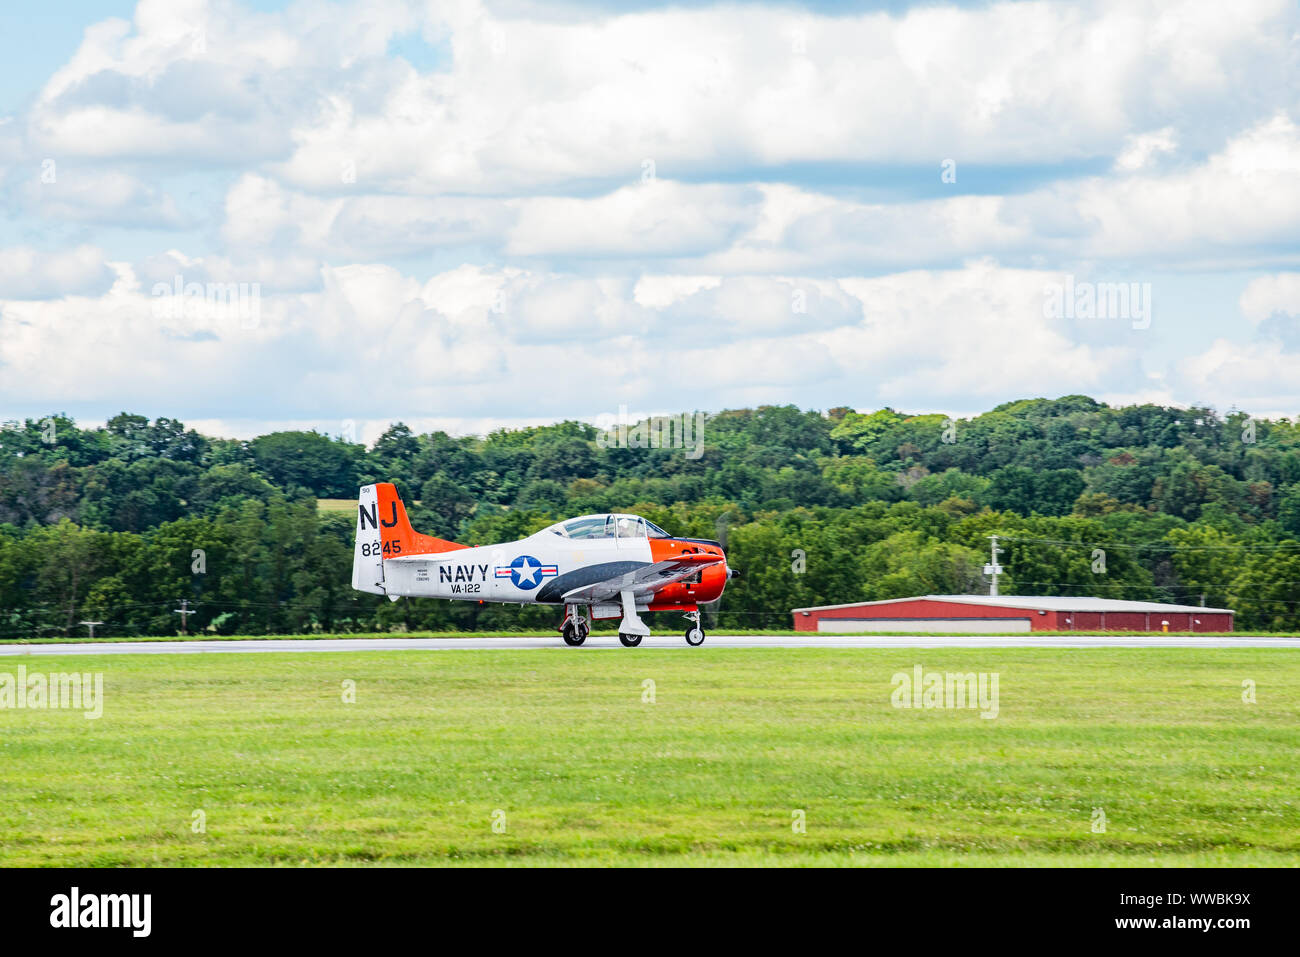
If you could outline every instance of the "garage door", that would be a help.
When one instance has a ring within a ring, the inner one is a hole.
[[[1001,634],[1031,631],[1030,618],[928,619],[863,619],[823,618],[818,621],[818,631],[825,633],[877,632],[882,631],[950,633],[970,634]]]

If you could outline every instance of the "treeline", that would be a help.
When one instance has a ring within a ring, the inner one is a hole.
[[[202,436],[175,420],[122,414],[97,429],[81,429],[64,415],[8,424],[0,433],[0,636],[84,635],[83,621],[98,621],[96,635],[174,634],[186,601],[188,630],[232,634],[540,626],[554,623],[552,610],[421,600],[390,602],[349,588],[354,509],[320,500],[354,498],[358,484],[395,480],[419,529],[474,545],[517,538],[571,514],[637,511],[674,533],[721,539],[743,577],[732,583],[712,618],[722,627],[785,627],[792,607],[919,594],[980,592],[991,533],[1003,536],[1004,593],[1083,594],[1234,606],[1240,628],[1300,628],[1300,425],[1196,408],[1110,407],[1083,396],[1012,402],[969,420],[839,408],[823,413],[782,406],[728,411],[707,417],[702,456],[671,448],[615,447],[592,426],[574,422],[460,438],[392,425],[371,448],[312,432],[280,432],[243,442]]]

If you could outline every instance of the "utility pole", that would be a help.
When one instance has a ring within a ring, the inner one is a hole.
[[[997,545],[998,535],[990,535],[991,543],[990,563],[984,565],[984,574],[991,576],[989,595],[998,596],[998,575],[1002,573],[1002,567],[998,562],[998,556],[1002,549]]]
[[[182,608],[173,611],[182,616],[182,629],[184,635],[188,636],[188,615],[196,613],[188,608],[188,599],[182,599]]]
[[[82,621],[78,623],[87,626],[89,630],[89,638],[93,640],[94,638],[94,630],[95,626],[103,624],[103,621]]]

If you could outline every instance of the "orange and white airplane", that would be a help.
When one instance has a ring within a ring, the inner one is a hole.
[[[688,645],[700,645],[705,639],[698,605],[719,599],[731,576],[722,547],[714,541],[673,537],[640,516],[615,513],[583,516],[557,523],[519,541],[473,548],[413,531],[395,485],[380,482],[360,488],[352,584],[356,590],[386,595],[392,600],[405,596],[564,606],[560,631],[567,645],[581,645],[588,636],[592,620],[620,618],[619,636],[623,646],[634,647],[651,632],[638,613],[648,611],[682,611],[690,623],[684,633]]]

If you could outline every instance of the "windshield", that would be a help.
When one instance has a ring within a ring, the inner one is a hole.
[[[617,516],[615,522],[618,538],[642,538],[646,537],[645,521],[638,516]]]
[[[577,518],[551,526],[548,530],[552,533],[567,538],[578,540],[617,538],[642,538],[646,537],[660,539],[672,537],[663,529],[639,516],[622,514],[604,514]]]
[[[574,539],[595,539],[613,537],[613,530],[606,516],[595,516],[576,519],[564,523],[561,527],[565,536]]]

